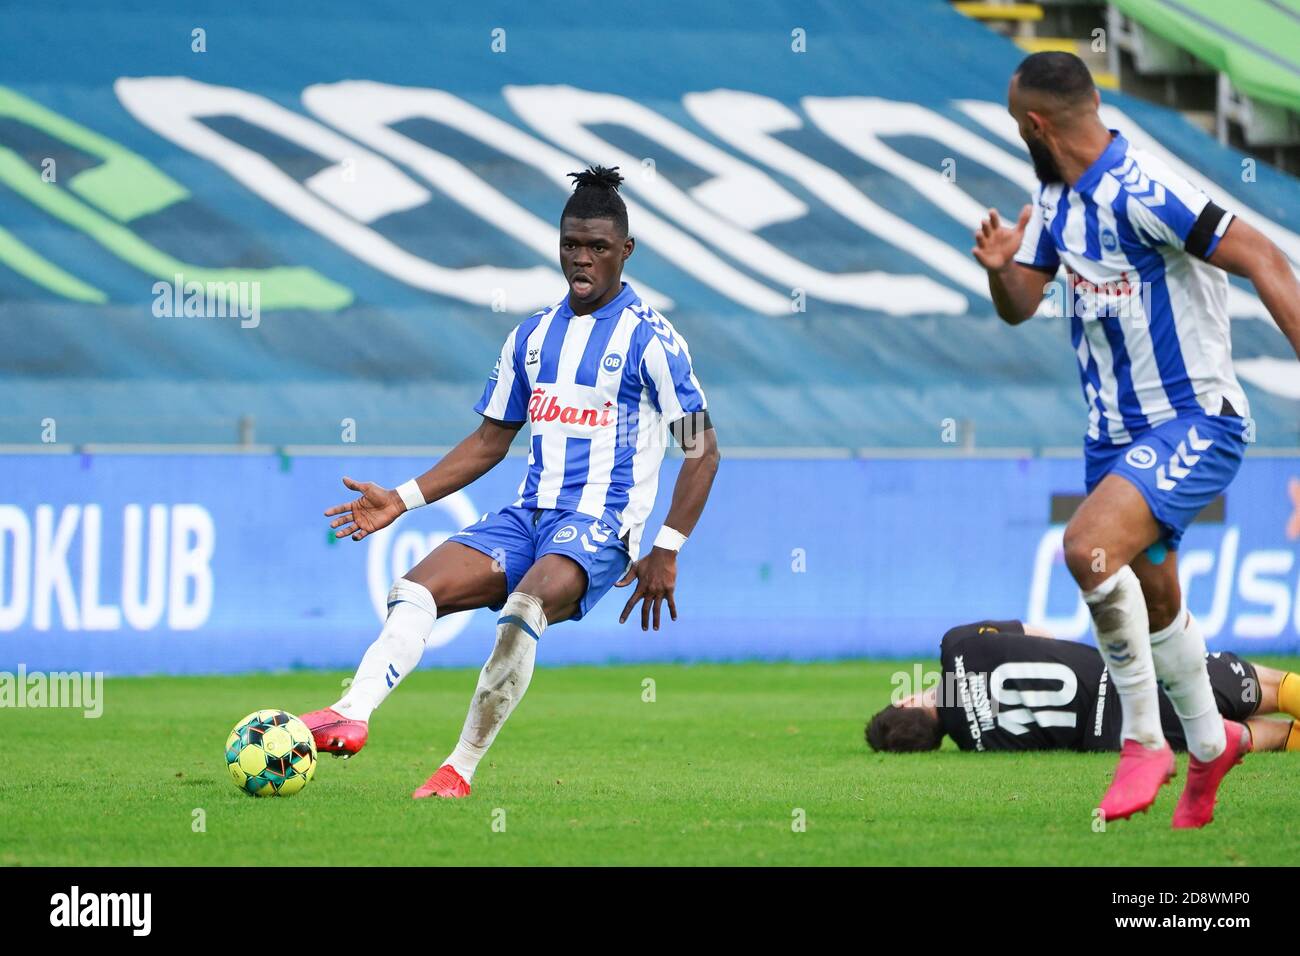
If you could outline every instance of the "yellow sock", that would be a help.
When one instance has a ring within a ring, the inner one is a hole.
[[[1286,743],[1285,748],[1288,751],[1300,751],[1300,720],[1293,720]]]
[[[1278,694],[1278,702],[1279,710],[1289,714],[1294,718],[1300,718],[1300,674],[1291,672],[1285,675],[1280,684]]]

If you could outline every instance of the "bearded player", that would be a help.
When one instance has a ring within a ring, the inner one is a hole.
[[[1084,451],[1087,497],[1064,532],[1065,559],[1086,603],[1123,713],[1121,758],[1100,807],[1108,821],[1146,810],[1174,772],[1175,758],[1161,731],[1156,681],[1164,687],[1183,727],[1190,756],[1186,783],[1172,820],[1175,828],[1200,827],[1211,821],[1219,783],[1250,746],[1247,727],[1219,715],[1206,668],[1204,636],[1182,602],[1175,554],[1184,529],[1201,508],[1226,488],[1242,463],[1248,405],[1231,364],[1226,271],[1249,279],[1282,332],[1300,355],[1300,287],[1285,256],[1267,238],[1100,121],[1100,97],[1082,60],[1070,53],[1041,53],[1026,57],[1010,81],[1009,104],[1041,184],[1013,227],[1004,227],[993,209],[975,236],[974,256],[988,271],[991,294],[1000,317],[1013,326],[1032,317],[1058,267],[1065,265],[1070,285],[1071,333],[1090,417]]]
[[[346,695],[331,707],[304,715],[320,750],[349,758],[365,745],[370,715],[419,662],[437,617],[487,606],[498,611],[495,646],[479,677],[458,743],[439,768],[412,796],[468,797],[477,765],[529,686],[540,640],[549,625],[582,618],[614,584],[638,583],[622,612],[621,624],[640,601],[642,629],[659,628],[664,603],[674,621],[677,554],[702,513],[721,457],[685,340],[620,277],[634,246],[616,172],[597,166],[578,174],[560,224],[560,262],[570,290],[563,301],[526,319],[510,333],[475,410],[484,418],[478,428],[427,472],[393,490],[344,477],[343,483],[362,497],[326,510],[336,535],[358,541],[395,521],[403,513],[457,492],[499,464],[525,420],[530,424],[530,457],[517,501],[449,538],[392,586],[383,631],[366,652]],[[669,431],[686,451],[665,522],[647,556],[637,559],[643,526],[652,508]]]

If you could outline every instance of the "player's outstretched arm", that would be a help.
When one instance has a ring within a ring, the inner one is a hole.
[[[425,502],[431,503],[462,489],[487,472],[504,458],[515,436],[523,423],[503,422],[484,418],[478,429],[462,441],[436,464],[415,480]],[[356,541],[387,526],[408,509],[398,491],[369,482],[357,482],[345,476],[343,482],[347,488],[362,493],[358,499],[326,509],[324,515],[334,518],[330,526],[335,529],[335,538],[350,536]]]
[[[701,516],[720,462],[720,453],[714,429],[708,423],[707,412],[696,412],[672,425],[673,433],[687,455],[676,481],[665,525],[688,537]],[[674,595],[677,566],[677,551],[655,546],[646,556],[635,562],[617,586],[624,587],[636,580],[637,587],[622,611],[619,623],[624,623],[638,602],[642,601],[642,630],[648,630],[652,615],[654,629],[659,630],[662,604],[666,601],[672,621],[677,619]]]
[[[1045,286],[1052,277],[1043,271],[1016,262],[1014,258],[1021,245],[1025,230],[1033,211],[1032,206],[1026,204],[1021,211],[1018,221],[1013,227],[1004,226],[996,209],[991,209],[978,230],[974,233],[975,245],[971,250],[972,254],[988,273],[990,293],[999,317],[1009,324],[1016,325],[1032,317],[1042,300]]]
[[[1239,218],[1234,218],[1208,260],[1211,264],[1251,281],[1261,300],[1300,358],[1300,285],[1286,255],[1266,236]]]

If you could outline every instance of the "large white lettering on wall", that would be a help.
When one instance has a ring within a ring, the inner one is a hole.
[[[211,615],[215,591],[212,565],[216,544],[216,526],[207,508],[199,504],[125,505],[111,535],[106,532],[105,513],[99,504],[37,505],[30,511],[12,504],[0,504],[0,632],[24,629],[79,631],[151,630],[160,626],[179,631],[201,628]],[[120,577],[107,581],[106,568],[120,569]],[[118,596],[116,603],[106,597],[110,590]]]

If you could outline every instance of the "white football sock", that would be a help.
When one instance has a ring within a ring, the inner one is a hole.
[[[541,601],[532,595],[516,592],[509,596],[498,617],[496,642],[492,654],[482,670],[457,746],[443,763],[451,765],[468,784],[471,780],[478,764],[501,728],[528,688],[534,669],[538,642],[547,624]]]
[[[1148,615],[1139,580],[1129,566],[1125,566],[1093,590],[1082,594],[1092,616],[1098,644],[1120,700],[1122,715],[1121,740],[1133,739],[1150,749],[1158,749],[1165,743],[1160,723],[1156,679],[1148,627]]]
[[[399,578],[387,596],[388,617],[379,637],[367,650],[346,693],[332,708],[342,716],[367,722],[373,712],[410,671],[418,665],[437,617],[437,607],[427,588],[408,580]]]
[[[1223,752],[1227,744],[1223,719],[1219,712],[1205,662],[1206,648],[1204,637],[1195,619],[1184,606],[1169,626],[1151,634],[1151,645],[1156,674],[1183,726],[1189,753],[1201,761],[1211,761]]]

